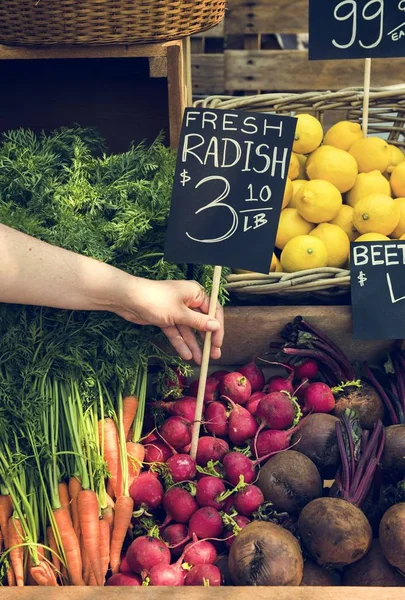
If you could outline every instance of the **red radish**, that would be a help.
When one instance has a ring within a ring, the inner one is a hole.
[[[227,452],[229,452],[229,447],[228,443],[224,440],[209,436],[199,438],[196,459],[199,466],[205,467],[210,460],[214,462],[221,461]]]
[[[232,494],[226,499],[223,506],[222,511],[227,514],[231,514],[234,510],[234,494]]]
[[[251,386],[251,392],[262,391],[265,384],[265,377],[263,371],[258,367],[254,361],[253,361],[239,368],[239,373],[240,373],[247,378]]]
[[[123,587],[132,586],[142,586],[142,580],[140,576],[135,574],[118,573],[111,576],[108,580],[105,585],[108,586],[119,586]]]
[[[259,391],[252,394],[252,395],[247,402],[245,406],[246,409],[254,416],[256,416],[257,408],[258,405],[260,401],[266,394],[265,392]]]
[[[240,530],[244,528],[247,524],[251,522],[247,517],[240,515],[236,515],[233,519],[236,523]],[[230,549],[231,546],[236,536],[234,533],[233,536],[231,531],[226,531],[224,535],[224,541],[227,548]]]
[[[182,559],[173,564],[169,565],[160,563],[151,568],[148,573],[149,583],[150,586],[184,586],[184,571],[182,568]]]
[[[216,435],[222,437],[226,437],[228,434],[228,416],[226,408],[223,403],[215,401],[208,404],[205,409],[204,414],[204,422],[206,430],[212,435]]]
[[[188,533],[190,537],[195,534],[199,539],[212,538],[216,538],[220,537],[223,528],[223,524],[221,516],[215,508],[208,506],[206,506],[196,511],[191,517],[189,522]]]
[[[169,445],[178,450],[189,444],[191,442],[192,432],[192,425],[190,421],[178,416],[169,417],[160,427],[159,432],[161,436]]]
[[[162,537],[167,542],[169,546],[175,546],[172,548],[170,548],[172,556],[175,558],[179,557],[182,553],[188,541],[189,541],[188,532],[186,525],[178,523],[176,523],[166,527],[163,532]],[[184,540],[184,544],[180,543]]]
[[[204,403],[213,402],[219,398],[219,380],[213,377],[208,377],[206,383],[205,391],[204,396]],[[190,396],[197,397],[199,382],[199,378],[191,384],[189,391]]]
[[[149,433],[141,440],[142,444],[146,444],[153,443],[161,439],[157,433],[155,428],[154,430]]]
[[[284,450],[288,448],[290,444],[290,436],[286,435],[286,431],[273,430],[267,429],[269,430],[264,430],[259,433],[255,441],[251,445],[251,449],[258,458],[267,454]]]
[[[230,402],[232,409],[229,419],[229,431],[228,433],[230,441],[236,446],[241,445],[249,439],[254,437],[258,429],[258,424],[256,420],[247,409],[233,402],[230,398],[225,398]]]
[[[240,373],[236,372],[232,372],[227,374],[220,383],[220,389],[221,395],[225,396],[238,404],[245,404],[251,396],[251,385],[247,378]]]
[[[294,377],[294,372],[290,372],[292,373],[286,378],[281,376],[274,376],[270,378],[264,388],[264,391],[268,394],[275,392],[281,392],[283,391],[293,395],[294,391],[293,379]]]
[[[200,507],[210,506],[220,511],[224,503],[216,501],[218,496],[226,491],[226,487],[222,480],[214,476],[204,476],[198,481],[197,486],[196,499]]]
[[[295,400],[294,400],[285,393],[281,392],[273,392],[266,395],[260,402],[257,408],[256,415],[261,422],[263,427],[280,430],[287,429],[292,426],[296,418],[298,406]]]
[[[158,440],[148,444],[144,444],[145,450],[145,463],[152,463],[159,462],[164,463],[172,456],[172,452],[168,446],[162,440]]]
[[[148,471],[139,474],[132,484],[129,491],[130,495],[134,502],[134,506],[136,509],[153,510],[160,506],[163,500],[164,490],[162,485],[155,474]]]
[[[217,379],[220,383],[226,374],[227,375],[230,371],[224,370],[220,370],[211,374],[211,377]]]
[[[133,574],[131,570],[127,560],[126,557],[123,557],[121,561],[119,569],[120,569],[120,573],[128,575],[132,575]]]
[[[179,523],[188,523],[192,515],[197,511],[198,507],[196,500],[188,491],[178,487],[171,487],[165,494],[163,500],[163,507],[167,515],[166,519],[173,520]]]
[[[221,586],[222,582],[222,577],[221,573],[219,569],[216,565],[208,564],[194,566],[187,574],[183,583],[187,586]]]
[[[196,537],[194,535],[193,543],[188,544],[185,549],[184,556],[184,561],[188,564],[192,566],[200,564],[214,564],[217,558],[217,553],[215,548],[211,542],[204,540],[196,541]]]
[[[148,573],[152,567],[160,563],[169,564],[171,559],[170,550],[164,542],[154,537],[142,536],[135,539],[128,548],[126,556],[128,563],[132,571],[140,575],[145,569]]]
[[[170,415],[183,417],[191,422],[194,421],[196,404],[196,398],[189,396],[185,396],[175,401],[160,401],[152,403],[152,407],[160,408]]]
[[[250,517],[259,507],[264,501],[264,497],[262,491],[257,486],[253,485],[248,485],[240,491],[234,495],[234,505],[237,512],[241,515],[246,517]]]
[[[178,389],[183,390],[187,385],[187,378],[181,374],[178,368],[174,368],[170,374],[170,376],[166,375],[164,382],[165,386],[170,389]]]
[[[318,364],[315,360],[311,359],[305,359],[301,364],[294,366],[295,377],[299,379],[305,379],[312,380],[317,376],[318,372]]]
[[[196,475],[196,463],[194,459],[190,455],[186,454],[175,454],[169,458],[166,462],[169,472],[172,478],[175,483],[193,480]]]
[[[237,486],[240,481],[240,476],[243,476],[245,483],[249,484],[256,478],[255,467],[275,453],[276,452],[272,452],[260,457],[254,461],[251,460],[242,453],[235,451],[231,451],[225,455],[222,463],[225,473],[225,478],[228,483],[233,486]],[[298,426],[290,430],[292,436],[297,429]],[[286,436],[290,432],[284,432]]]
[[[304,397],[305,403],[304,410],[305,412],[324,413],[329,413],[335,408],[335,401],[333,393],[329,386],[321,382],[316,382],[314,383],[310,383],[305,389]]]

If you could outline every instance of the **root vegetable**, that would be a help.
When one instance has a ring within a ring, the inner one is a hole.
[[[197,486],[196,499],[200,507],[210,506],[220,511],[224,503],[225,502],[217,500],[218,496],[226,491],[225,485],[222,480],[214,476],[204,476],[198,481]]]
[[[197,511],[198,507],[196,500],[188,491],[178,487],[171,487],[165,494],[163,500],[163,507],[167,515],[167,519],[171,519],[179,523],[188,523],[192,515]]]
[[[235,508],[239,514],[246,517],[250,517],[259,507],[264,501],[264,497],[262,492],[260,488],[255,485],[248,485],[240,491],[235,494],[233,500]]]
[[[294,370],[290,368],[290,373],[288,377],[285,377],[277,375],[270,377],[265,386],[263,391],[267,394],[275,392],[284,392],[292,396],[294,392],[294,386],[293,382],[294,378]]]
[[[347,586],[382,587],[405,587],[405,578],[393,567],[387,561],[383,553],[378,539],[374,539],[370,551],[358,562],[346,568],[343,574],[342,585]]]
[[[256,420],[247,409],[240,405],[234,403],[231,399],[227,399],[230,403],[232,407],[231,413],[229,417],[229,424],[228,435],[231,442],[237,446],[245,444],[247,440],[254,437],[258,429],[258,424]]]
[[[379,537],[382,550],[388,562],[405,574],[405,503],[398,503],[389,508],[382,517],[379,529]]]
[[[220,383],[218,379],[212,376],[207,378],[204,395],[204,403],[207,404],[214,401],[218,400],[219,396],[219,387]],[[199,379],[196,379],[191,385],[189,391],[190,395],[196,398],[198,393]]]
[[[196,400],[195,397],[189,396],[185,396],[175,401],[165,401],[155,402],[151,405],[162,409],[167,413],[173,416],[179,416],[184,418],[191,422],[194,421],[196,404]]]
[[[257,484],[263,493],[264,499],[271,502],[277,511],[291,513],[299,511],[308,503],[322,495],[322,481],[315,465],[308,457],[294,450],[288,450],[271,457],[260,470]]]
[[[196,511],[190,518],[188,532],[190,537],[195,534],[198,539],[213,538],[219,538],[222,532],[223,525],[221,516],[217,510],[212,507],[203,507]]]
[[[131,570],[126,557],[123,557],[121,561],[119,569],[120,569],[120,573],[128,575],[133,575],[132,571]]]
[[[148,573],[149,583],[150,586],[172,586],[170,587],[184,586],[184,572],[179,561],[171,565],[164,564],[160,563],[151,568]]]
[[[245,406],[248,411],[254,416],[256,416],[257,408],[260,401],[266,394],[265,392],[259,391],[252,394],[252,395],[247,402]]]
[[[218,567],[211,564],[195,565],[187,574],[183,583],[187,586],[203,586],[208,585],[209,587],[222,585],[222,578],[221,573]]]
[[[162,536],[169,546],[175,546],[174,548],[170,548],[171,553],[174,558],[178,558],[182,553],[189,539],[188,535],[188,531],[186,525],[178,523],[176,523],[166,527],[163,532]],[[184,539],[184,545],[180,544]]]
[[[134,573],[141,574],[143,570],[149,572],[151,568],[160,563],[168,564],[169,566],[171,557],[169,548],[167,546],[164,542],[156,538],[147,536],[141,536],[134,540],[129,547],[126,555],[129,566]]]
[[[210,375],[214,378],[217,379],[220,383],[226,374],[227,375],[230,371],[226,370],[225,370],[218,370],[220,371],[216,371]]]
[[[253,461],[241,453],[236,451],[233,451],[226,454],[222,462],[225,473],[225,478],[232,486],[236,486],[239,482],[240,476],[244,476],[244,483],[252,483],[256,476],[255,468],[260,462],[269,458],[272,453],[261,457]]]
[[[372,535],[370,524],[361,510],[344,500],[333,498],[318,498],[306,505],[301,512],[298,522],[298,526],[302,541],[309,553],[320,566],[345,566],[360,560],[368,551],[371,545]]]
[[[236,524],[238,531],[232,534],[232,530],[225,531],[224,536],[224,542],[227,548],[230,549],[235,539],[242,529],[243,529],[252,521],[246,517],[242,515],[236,515],[233,519]]]
[[[304,412],[329,413],[335,408],[335,400],[331,388],[322,382],[315,382],[310,384],[305,388],[304,399],[305,404],[304,408]]]
[[[164,493],[163,486],[155,475],[149,472],[142,472],[134,482],[133,482],[129,491],[130,495],[134,502],[134,508],[137,509],[141,508],[147,510],[155,510],[162,502]]]
[[[192,423],[183,417],[173,416],[168,419],[160,426],[159,431],[162,438],[171,446],[177,450],[180,450],[186,446],[191,442],[192,432]]]
[[[300,586],[319,586],[326,587],[333,586],[337,585],[336,580],[336,576],[331,572],[321,567],[314,562],[307,559],[304,563],[304,567],[303,578]]]
[[[166,465],[172,478],[175,483],[193,480],[196,475],[196,463],[194,459],[188,454],[175,454],[166,461]]]
[[[381,460],[384,480],[388,482],[395,483],[399,481],[405,477],[405,425],[393,425],[386,428],[385,431],[386,437],[384,449]]]
[[[215,401],[217,402],[212,402],[207,405],[204,412],[204,421],[206,430],[211,434],[216,436],[223,437],[227,437],[228,433],[228,417],[227,410],[224,403]]]
[[[231,547],[229,558],[229,568],[234,585],[265,586],[299,586],[301,582],[303,573],[303,563],[302,554],[298,542],[291,533],[279,526],[272,523],[258,521],[249,524],[238,534]]]
[[[307,359],[298,365],[294,365],[294,374],[297,379],[305,379],[312,380],[317,376],[318,372],[318,364],[315,360],[311,359]],[[305,573],[305,567],[304,569],[304,575]]]
[[[263,390],[265,383],[265,377],[263,371],[258,367],[254,361],[253,361],[241,367],[238,372],[245,376],[249,382],[251,386],[251,393]]]
[[[162,440],[158,440],[147,444],[145,444],[145,463],[149,464],[157,462],[165,463],[172,454],[172,452],[168,446]]]
[[[201,540],[194,543],[194,541],[186,546],[184,554],[184,561],[190,565],[193,566],[201,564],[214,564],[217,558],[217,553],[215,548],[211,542],[205,540]]]
[[[342,392],[337,393],[335,396],[336,403],[332,413],[339,418],[347,408],[356,412],[359,418],[360,427],[367,429],[371,429],[374,424],[384,416],[384,406],[378,393],[373,387],[363,381],[360,387],[353,386],[344,388]]]
[[[299,429],[291,438],[291,443],[295,450],[307,456],[316,466],[325,479],[330,479],[334,477],[340,464],[340,456],[336,433],[336,424],[338,421],[337,417],[329,414],[320,413],[310,415],[303,420]],[[259,438],[257,443],[259,451]],[[262,432],[263,435],[268,432]]]
[[[224,440],[209,436],[207,436],[199,439],[198,443],[196,461],[199,466],[205,467],[210,460],[214,462],[222,460],[225,455],[229,452],[229,447],[228,443]]]
[[[117,586],[121,587],[134,586],[142,586],[142,580],[140,576],[135,574],[129,574],[119,573],[111,576],[105,585],[108,586]]]
[[[226,375],[220,383],[220,393],[238,404],[245,404],[251,396],[251,385],[247,378],[240,373],[236,372],[233,372]]]
[[[251,449],[255,455],[257,450],[257,456],[260,457],[264,456],[270,453],[276,452],[287,449],[291,443],[286,431],[280,431],[273,429],[267,429],[259,433],[255,441],[251,443]]]
[[[281,430],[291,428],[294,422],[297,414],[297,405],[286,393],[280,392],[273,392],[263,397],[256,410],[256,416],[266,428]]]

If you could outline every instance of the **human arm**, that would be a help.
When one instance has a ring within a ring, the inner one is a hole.
[[[198,364],[201,359],[201,352],[193,330],[213,331],[211,358],[216,359],[220,358],[223,335],[223,309],[218,306],[215,321],[207,316],[209,300],[199,283],[187,281],[154,281],[132,276],[119,269],[93,259],[48,244],[0,224],[0,302],[36,305],[64,309],[110,311],[133,323],[159,326],[182,358],[189,361],[192,357]]]

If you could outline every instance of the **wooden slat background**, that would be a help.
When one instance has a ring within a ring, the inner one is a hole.
[[[304,33],[307,31],[308,13],[308,0],[228,0],[227,5],[227,10],[225,18],[225,35],[234,34],[273,33]]]
[[[192,74],[193,94],[223,94],[224,88],[224,76],[225,54],[192,54]]]

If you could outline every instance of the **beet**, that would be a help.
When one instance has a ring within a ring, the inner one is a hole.
[[[399,503],[392,506],[386,511],[381,520],[379,530],[379,536],[381,547],[385,557],[390,564],[405,573],[405,503]]]
[[[198,481],[197,486],[196,499],[200,507],[210,506],[220,511],[224,503],[223,501],[218,501],[217,497],[226,491],[225,485],[222,480],[214,476],[204,476]]]
[[[232,406],[232,410],[229,419],[229,429],[228,433],[230,441],[236,446],[240,446],[246,443],[247,440],[254,437],[258,429],[258,424],[256,420],[247,409],[240,405],[233,402],[229,398],[229,401]]]
[[[318,372],[318,364],[315,360],[311,359],[307,359],[297,365],[294,365],[294,374],[296,378],[301,380],[305,379],[312,380],[317,376]],[[305,573],[305,567],[304,569],[304,575]]]
[[[243,516],[248,517],[252,516],[253,514],[259,507],[264,501],[264,497],[262,492],[260,488],[255,485],[248,485],[244,488],[238,492],[234,495],[234,506],[238,513]]]
[[[158,440],[144,445],[145,451],[145,458],[144,462],[149,464],[157,462],[165,463],[172,454],[172,452],[165,442],[162,440]]]
[[[121,587],[134,586],[142,586],[142,580],[140,576],[135,574],[130,574],[118,573],[111,576],[108,580],[105,585],[108,586],[117,586]]]
[[[192,566],[200,564],[214,564],[217,558],[217,553],[215,548],[211,542],[204,540],[199,541],[190,543],[186,547],[183,558],[186,563]]]
[[[188,454],[175,454],[167,460],[166,464],[168,468],[170,474],[172,478],[175,483],[193,480],[196,475],[196,463],[194,459]]]
[[[175,416],[169,418],[160,426],[159,431],[162,438],[171,446],[177,450],[182,448],[191,442],[192,432],[192,425],[190,421],[181,417]]]
[[[164,530],[162,536],[169,546],[175,546],[174,548],[170,548],[171,553],[174,558],[178,558],[182,553],[189,540],[187,528],[185,524],[176,523],[167,526]],[[184,540],[184,544],[180,543]]]
[[[183,583],[187,586],[205,586],[208,582],[209,587],[222,585],[222,578],[221,573],[217,566],[211,564],[195,565],[187,574]]]
[[[303,578],[300,586],[320,586],[325,587],[334,586],[338,585],[336,575],[332,572],[321,567],[311,560],[307,559],[304,563],[304,567]]]
[[[263,397],[257,407],[256,416],[263,425],[271,429],[283,430],[292,427],[297,414],[297,406],[295,402],[283,392],[273,392]]]
[[[209,436],[207,436],[199,439],[198,443],[196,460],[198,465],[204,468],[211,459],[214,462],[221,461],[227,452],[229,452],[229,447],[228,443],[224,440]]]
[[[258,367],[254,361],[253,361],[241,367],[240,367],[238,372],[242,374],[249,382],[251,386],[251,393],[262,391],[265,384],[265,377],[263,371]]]
[[[128,548],[126,556],[129,566],[134,573],[140,574],[145,570],[148,572],[154,566],[160,563],[169,564],[171,558],[170,551],[164,542],[154,537],[142,536],[135,539]]]
[[[223,534],[225,546],[230,549],[235,539],[240,532],[240,531],[236,534],[232,534],[232,531],[228,530]],[[247,526],[251,521],[246,517],[242,515],[236,515],[233,519],[237,525],[241,530]]]
[[[396,483],[405,478],[405,425],[391,425],[385,429],[386,436],[384,449],[381,460],[384,480],[389,483]]]
[[[256,416],[257,408],[260,401],[266,394],[265,392],[260,391],[252,394],[252,395],[247,402],[245,406],[246,409],[254,416]]]
[[[347,567],[343,574],[342,584],[345,586],[384,587],[405,587],[405,578],[393,567],[387,561],[383,553],[378,539],[374,539],[370,551],[359,561],[354,564]]]
[[[219,538],[223,529],[223,525],[221,516],[215,508],[208,506],[201,508],[194,513],[190,519],[188,532],[190,537],[195,534],[198,539],[213,538]]]
[[[352,386],[344,388],[342,392],[337,393],[335,396],[336,403],[333,412],[335,416],[340,417],[347,408],[356,412],[359,418],[359,423],[362,428],[371,429],[378,420],[382,420],[384,415],[384,406],[380,397],[376,390],[367,383],[361,381],[361,387]]]
[[[210,434],[221,437],[227,437],[228,433],[228,417],[227,410],[225,406],[222,402],[210,402],[206,407],[204,413],[204,422],[205,428]]]
[[[238,404],[245,404],[251,396],[251,386],[247,378],[240,373],[237,372],[233,372],[226,375],[220,383],[220,393]]]
[[[340,457],[336,431],[336,424],[339,420],[331,414],[317,413],[319,414],[311,414],[301,421],[300,428],[291,438],[291,445],[293,445],[295,450],[307,456],[317,467],[324,479],[333,479],[340,464]],[[267,432],[262,432],[262,435]]]
[[[165,494],[163,500],[163,507],[168,517],[179,523],[188,523],[192,515],[197,511],[198,507],[196,500],[188,491],[178,487],[171,487]]]
[[[204,403],[209,404],[207,403],[211,402],[218,400],[219,396],[219,382],[217,378],[211,376],[207,378],[204,395]],[[196,379],[191,385],[189,391],[190,395],[196,398],[198,393],[199,379]]]
[[[148,511],[154,510],[161,505],[163,499],[164,491],[162,485],[155,475],[149,472],[142,472],[133,482],[129,490],[130,495],[134,502],[134,508],[137,509],[141,508]]]

